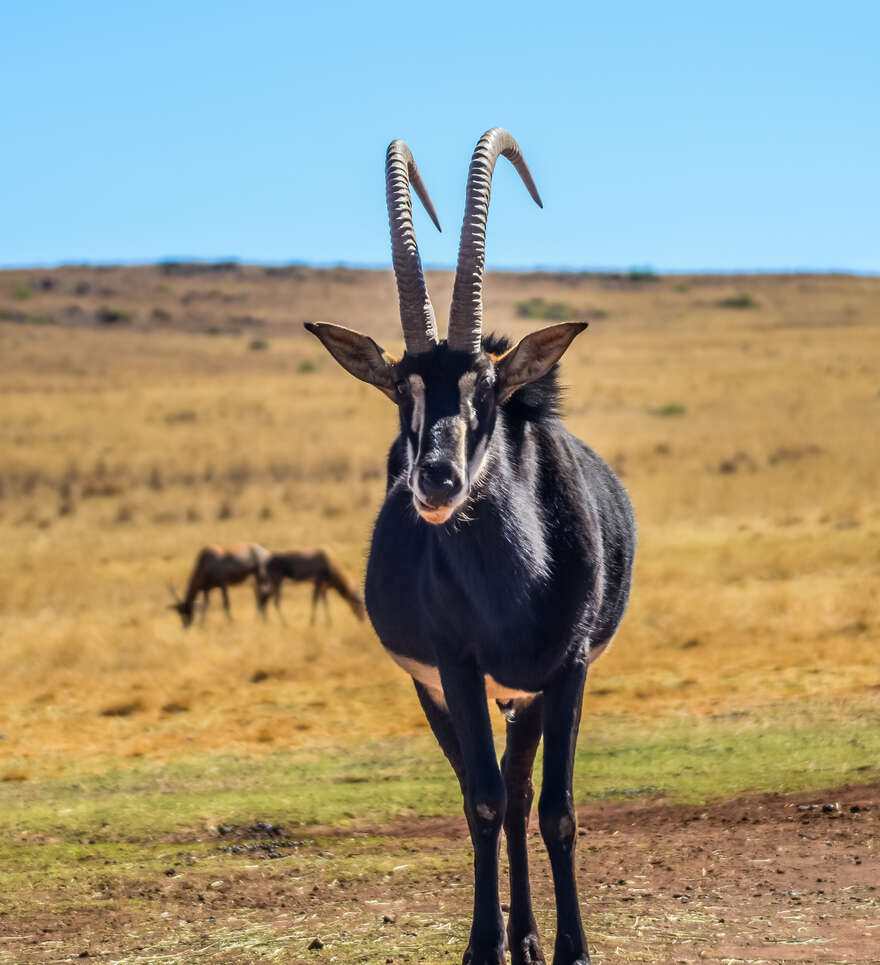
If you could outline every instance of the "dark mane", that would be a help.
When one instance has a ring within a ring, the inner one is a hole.
[[[517,422],[536,422],[560,415],[562,391],[558,381],[558,363],[543,377],[520,388],[503,404],[502,409],[509,418]],[[500,355],[512,348],[514,343],[506,336],[493,332],[483,336],[482,341],[483,350],[492,355]]]

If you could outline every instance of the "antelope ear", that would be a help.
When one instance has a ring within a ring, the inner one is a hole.
[[[547,374],[561,357],[575,337],[587,328],[587,322],[557,324],[527,335],[510,350],[495,360],[499,403],[506,401],[518,388]]]
[[[314,323],[305,323],[305,328],[319,339],[339,364],[355,377],[377,387],[395,402],[397,398],[394,374],[394,359],[385,352],[373,339],[368,336],[334,324],[318,322]]]

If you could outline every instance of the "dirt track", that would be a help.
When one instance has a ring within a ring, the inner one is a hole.
[[[763,795],[690,808],[653,802],[591,804],[580,808],[579,871],[585,920],[595,963],[615,961],[761,963],[796,962],[860,964],[880,962],[880,861],[877,854],[880,784],[793,796]],[[462,950],[471,894],[463,820],[406,821],[381,830],[387,845],[382,856],[411,870],[404,874],[352,874],[370,861],[362,835],[334,836],[326,829],[297,830],[294,841],[259,827],[169,841],[172,868],[111,893],[96,893],[88,906],[72,906],[55,921],[43,920],[35,906],[0,916],[0,960],[19,963],[69,961],[82,957],[99,961],[166,961],[405,962],[456,961]],[[552,948],[551,891],[538,835],[533,834],[535,900],[546,949]],[[265,942],[244,946],[229,937],[255,927],[266,930]],[[435,928],[447,922],[443,952],[423,953],[424,943],[437,949]],[[186,845],[209,844],[208,858],[187,858]],[[324,947],[307,949],[317,935]]]

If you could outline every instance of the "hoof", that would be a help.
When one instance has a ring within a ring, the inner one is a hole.
[[[516,941],[510,940],[511,960],[511,965],[547,965],[537,934],[530,934]]]
[[[466,951],[462,961],[462,965],[506,965],[506,957],[503,949],[474,950],[470,945]]]

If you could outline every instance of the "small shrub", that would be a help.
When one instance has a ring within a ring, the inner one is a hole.
[[[629,270],[626,276],[628,281],[636,283],[646,283],[657,282],[661,279],[658,274],[649,267],[634,267]]]
[[[718,306],[723,308],[738,309],[740,310],[756,308],[758,303],[749,293],[741,293],[724,298],[718,301]]]
[[[171,425],[179,423],[192,423],[197,421],[198,415],[194,410],[180,410],[168,413],[164,417],[166,424]]]
[[[56,323],[54,317],[48,313],[41,313],[31,314],[21,311],[2,309],[0,312],[0,321],[7,321],[22,324],[48,325]]]
[[[310,374],[318,370],[318,364],[314,359],[308,358],[300,361],[297,365],[296,371],[300,374]]]
[[[777,448],[768,455],[767,460],[770,465],[775,465],[778,463],[798,461],[804,458],[821,455],[823,451],[821,447],[815,444],[808,444],[800,446],[785,446]]]
[[[119,309],[112,309],[103,307],[97,310],[95,317],[99,324],[110,326],[114,325],[129,324],[131,323],[133,316],[129,313]]]
[[[133,522],[134,516],[134,507],[129,503],[125,502],[120,504],[117,510],[115,521],[116,525],[124,525]]]
[[[677,402],[671,402],[650,410],[651,414],[660,417],[674,417],[686,415],[686,406]]]
[[[717,468],[720,474],[733,474],[741,471],[745,471],[753,473],[758,470],[757,464],[749,453],[742,451],[738,451],[731,457],[722,461]]]
[[[189,712],[190,708],[188,702],[170,701],[162,706],[161,709],[162,713],[167,714],[176,714]]]
[[[28,299],[32,295],[32,290],[30,286],[27,282],[22,281],[13,285],[11,289],[11,295],[13,299],[21,301]]]
[[[78,479],[69,473],[59,484],[59,505],[58,512],[59,516],[73,515],[76,511],[79,497],[79,486]]]
[[[202,514],[198,508],[194,506],[189,506],[186,511],[186,521],[190,523],[197,523],[202,521]]]
[[[254,338],[249,342],[248,347],[250,351],[258,351],[267,350],[269,347],[268,341],[262,338]]]
[[[126,717],[145,710],[145,703],[139,698],[129,700],[123,701],[107,706],[100,711],[100,715],[106,717]]]
[[[516,307],[518,316],[524,318],[534,318],[555,321],[565,321],[574,317],[576,311],[570,304],[560,301],[548,301],[541,297],[534,297],[517,303]]]
[[[180,517],[179,513],[172,509],[161,511],[153,515],[152,520],[153,524],[158,525],[175,525],[179,523]]]
[[[218,508],[216,520],[221,521],[233,518],[236,515],[234,506],[230,501],[224,500]]]
[[[248,484],[252,477],[252,470],[248,462],[242,461],[228,467],[225,473],[226,480],[233,486],[238,488],[242,488]]]

